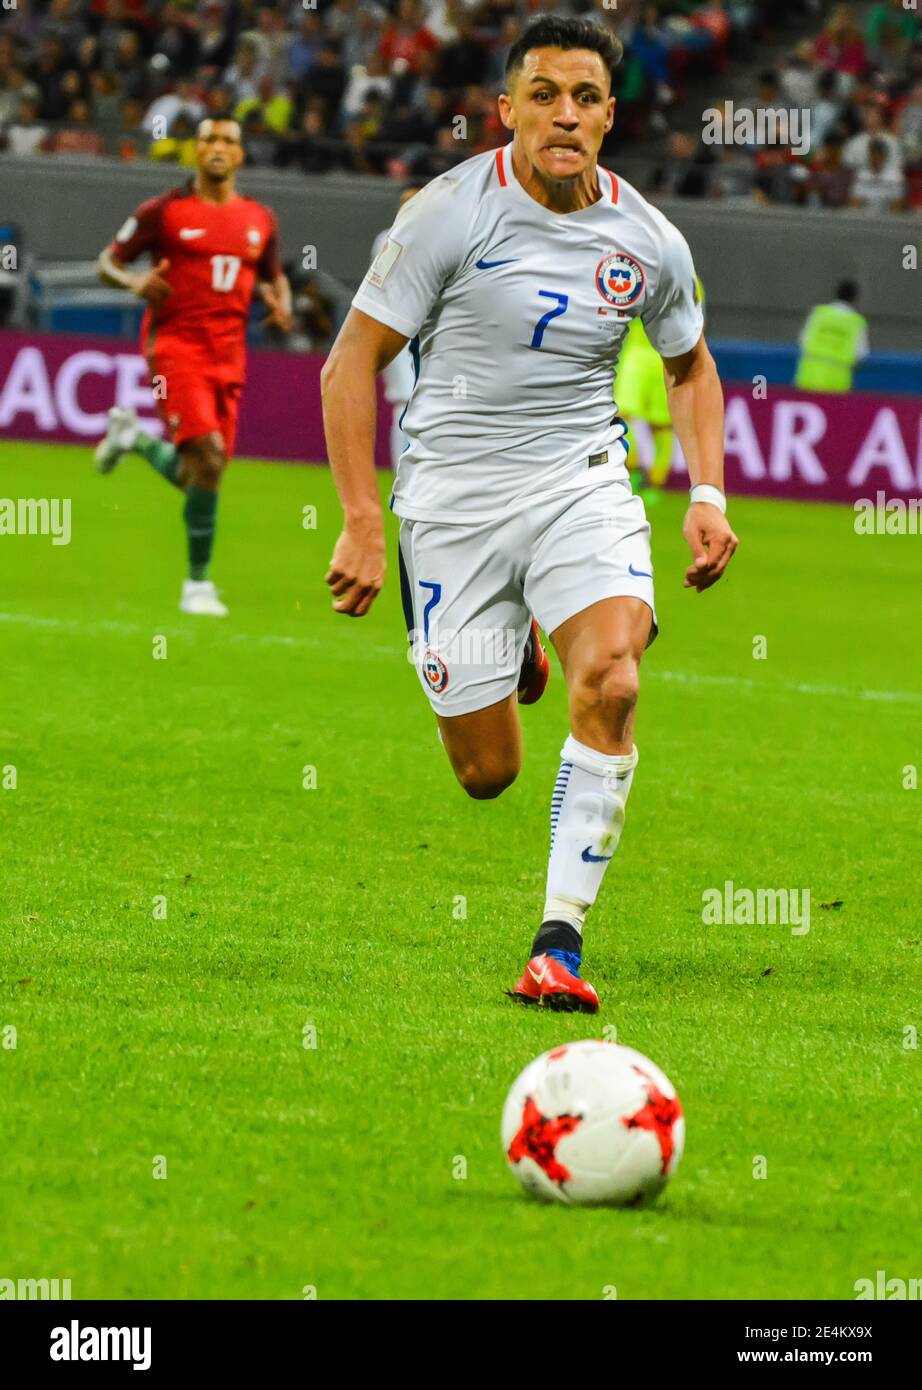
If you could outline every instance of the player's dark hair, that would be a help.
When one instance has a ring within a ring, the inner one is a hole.
[[[195,128],[196,135],[200,137],[203,126],[207,123],[231,123],[236,124],[242,135],[243,131],[243,123],[231,112],[226,113],[210,114],[202,118],[197,124]]]
[[[854,280],[848,279],[839,283],[836,290],[836,298],[847,303],[853,303],[857,301],[859,294],[859,286]]]
[[[622,59],[623,47],[621,40],[607,29],[590,19],[552,15],[538,18],[528,25],[510,49],[506,59],[505,71],[507,80],[521,70],[526,54],[533,49],[547,47],[567,50],[584,49],[599,54],[609,71],[611,86],[614,81],[614,74]]]

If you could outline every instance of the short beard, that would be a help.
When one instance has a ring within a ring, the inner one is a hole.
[[[564,178],[556,178],[545,174],[536,163],[533,169],[551,203],[563,211],[571,211],[577,208],[583,188],[584,173]]]

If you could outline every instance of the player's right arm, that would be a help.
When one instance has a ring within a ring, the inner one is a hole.
[[[334,610],[357,617],[365,615],[383,585],[386,568],[384,520],[375,467],[376,398],[376,375],[396,357],[409,340],[402,334],[353,307],[347,317],[321,373],[324,425],[331,470],[344,514],[344,528],[337,542],[325,579],[334,597]]]
[[[356,617],[365,615],[383,584],[385,569],[384,522],[374,458],[376,407],[375,377],[419,331],[441,291],[463,259],[476,200],[459,209],[458,184],[445,177],[434,182],[404,205],[357,293],[321,374],[324,422],[330,466],[344,512],[344,528],[334,550],[326,581],[334,596],[334,610]]]
[[[97,263],[100,279],[106,284],[127,290],[154,305],[159,304],[171,291],[165,276],[169,268],[169,261],[158,256],[163,199],[157,198],[144,203],[126,221],[109,244],[100,253]],[[145,253],[151,255],[154,263],[149,270],[141,272],[127,270],[127,265]]]

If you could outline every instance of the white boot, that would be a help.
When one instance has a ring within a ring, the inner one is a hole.
[[[196,581],[187,578],[183,584],[180,606],[180,610],[189,614],[206,616],[223,617],[228,615],[228,609],[219,599],[214,585],[210,580]]]
[[[139,425],[136,412],[128,407],[113,406],[108,412],[108,427],[106,435],[96,448],[94,456],[98,472],[105,474],[113,470],[123,454],[133,449],[139,430]]]

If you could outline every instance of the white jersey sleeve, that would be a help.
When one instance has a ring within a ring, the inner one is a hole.
[[[690,250],[684,237],[673,225],[666,223],[667,232],[662,243],[662,259],[654,292],[649,303],[641,315],[649,340],[662,357],[676,357],[692,349],[701,337],[704,322],[702,305],[698,302],[696,274]]]
[[[415,337],[446,283],[461,265],[470,248],[469,229],[475,205],[463,206],[456,181],[447,176],[443,176],[422,190],[402,208],[352,301],[354,306],[371,317],[409,338]]]

